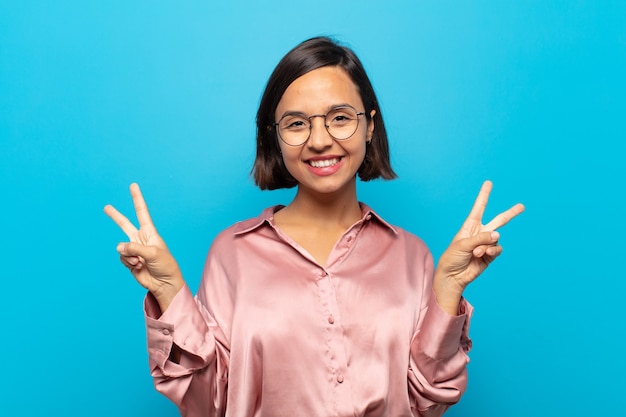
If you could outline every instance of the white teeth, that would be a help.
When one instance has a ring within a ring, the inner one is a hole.
[[[332,158],[334,159],[322,160],[312,160],[308,162],[311,166],[320,168],[327,167],[337,164],[339,162],[339,158]]]

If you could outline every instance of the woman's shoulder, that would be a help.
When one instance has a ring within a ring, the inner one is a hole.
[[[397,238],[398,242],[404,242],[409,245],[421,248],[427,251],[429,250],[425,242],[416,234],[406,229],[405,228],[387,220],[368,205],[364,203],[360,203],[362,208],[363,216],[364,220],[373,220],[384,229],[388,230],[390,234],[394,235]]]
[[[213,244],[219,243],[223,243],[236,240],[237,237],[245,235],[261,229],[265,225],[270,225],[272,222],[274,213],[283,206],[277,205],[268,207],[262,210],[260,214],[255,217],[253,217],[238,221],[219,232],[215,239]]]

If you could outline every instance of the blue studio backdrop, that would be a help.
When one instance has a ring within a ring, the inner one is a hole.
[[[126,237],[101,209],[109,202],[130,216],[134,214],[127,185],[140,182],[156,224],[177,259],[193,291],[197,288],[206,252],[215,234],[236,221],[257,215],[265,206],[289,202],[294,190],[261,193],[248,175],[254,158],[254,117],[265,82],[279,59],[298,42],[316,35],[332,35],[352,47],[362,59],[380,99],[391,142],[392,161],[400,179],[359,184],[359,196],[390,221],[424,238],[437,258],[462,223],[483,180],[492,179],[495,185],[486,218],[522,201],[528,210],[501,230],[504,253],[465,294],[476,308],[471,330],[473,341],[468,392],[446,416],[603,416],[623,414],[625,360],[623,343],[624,253],[624,143],[626,139],[626,1],[390,1],[386,2],[288,1],[46,1],[24,0],[0,3],[0,283],[4,324],[1,343],[0,416],[176,416],[176,408],[154,390],[148,371],[142,308],[144,291],[120,264],[114,247]]]

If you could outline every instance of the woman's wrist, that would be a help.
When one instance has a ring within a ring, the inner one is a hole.
[[[434,290],[437,302],[440,308],[447,313],[454,316],[458,315],[459,305],[462,297],[463,289],[453,278],[445,277],[439,274],[435,274],[433,285],[433,290]]]
[[[153,292],[152,293],[156,300],[161,310],[162,315],[165,312],[173,300],[180,290],[184,287],[185,283],[182,276],[175,279],[160,286],[158,290]]]

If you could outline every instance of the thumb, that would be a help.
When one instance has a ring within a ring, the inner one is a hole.
[[[128,242],[126,243],[121,243],[117,246],[117,250],[120,254],[120,255],[129,257],[131,256],[140,257],[144,259],[148,262],[155,260],[157,256],[157,248],[153,246],[147,246],[134,242]]]
[[[457,241],[456,244],[459,250],[469,253],[473,251],[475,248],[486,245],[492,245],[497,243],[500,235],[497,231],[489,231],[485,232],[482,232],[470,237]]]

